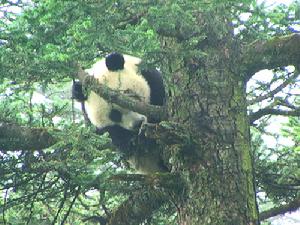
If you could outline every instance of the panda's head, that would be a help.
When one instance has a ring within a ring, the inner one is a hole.
[[[102,60],[98,61],[92,68],[87,70],[88,73],[96,78],[99,82],[104,84],[110,88],[119,91],[135,99],[149,103],[150,99],[150,88],[147,82],[138,71],[138,64],[140,63],[140,59],[132,56],[124,55],[117,53],[111,53]],[[111,103],[95,93],[91,92],[86,102],[86,110],[89,118],[94,125],[101,129],[110,126],[119,126],[128,130],[137,130],[143,122],[147,121],[146,116],[118,106],[118,105]]]
[[[111,125],[118,125],[128,130],[137,130],[140,128],[141,124],[147,121],[147,120],[146,116],[140,114],[135,112],[123,109],[119,107],[113,107],[115,108],[111,108],[111,110],[109,113],[109,120],[111,121]]]

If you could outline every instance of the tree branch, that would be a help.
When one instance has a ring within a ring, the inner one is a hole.
[[[143,189],[135,193],[119,207],[116,210],[109,219],[108,225],[129,224],[139,224],[151,216],[155,210],[156,210],[168,201],[170,200],[171,192],[175,196],[183,193],[184,187],[184,182],[181,178],[179,174],[161,173],[156,173],[154,174],[145,175],[137,174],[123,174],[115,175],[111,177],[111,181],[115,181],[140,182],[143,188]],[[176,201],[175,199],[172,200]]]
[[[179,190],[182,191],[183,187],[184,187],[184,183],[179,174],[171,173],[166,172],[168,173],[159,172],[161,173],[146,174],[148,175],[138,174],[119,174],[111,176],[110,179],[112,181],[119,181],[136,182],[140,182],[144,186],[146,185],[150,187],[161,188],[165,190],[167,189],[170,191],[175,192]]]
[[[296,199],[287,204],[279,206],[280,207],[275,207],[266,211],[260,213],[260,220],[262,221],[267,219],[278,215],[287,213],[288,212],[296,211],[300,206],[300,198],[298,199]]]
[[[107,101],[118,105],[122,107],[141,114],[147,116],[148,118],[152,118],[156,120],[166,120],[167,118],[167,114],[166,109],[165,107],[146,104],[142,102],[133,99],[125,95],[120,93],[119,91],[113,90],[104,85],[99,83],[94,77],[89,75],[85,71],[80,68],[78,70],[78,76],[79,80],[83,83],[83,85],[88,87],[93,91],[103,98]]]
[[[257,103],[269,98],[274,97],[274,95],[281,91],[284,88],[293,82],[299,75],[298,73],[294,73],[293,75],[289,77],[281,84],[273,90],[264,95],[260,96],[257,97],[253,99],[248,101],[247,104],[250,105]]]
[[[190,139],[189,135],[184,131],[188,128],[186,128],[176,123],[163,121],[164,122],[162,122],[158,124],[151,124],[149,123],[143,124],[141,131],[143,131],[145,134],[147,138],[155,139],[155,140],[160,142],[164,144],[165,145],[171,145],[183,143],[189,143]]]
[[[268,107],[259,110],[249,115],[249,120],[251,125],[252,124],[257,120],[266,115],[273,115],[290,116],[300,116],[300,109],[298,108],[294,110],[285,110],[269,108]]]
[[[169,196],[160,191],[151,189],[147,190],[143,190],[131,196],[119,207],[117,209],[112,215],[107,225],[121,225],[128,224],[135,225],[139,224],[152,215],[155,210],[156,210],[169,200]]]
[[[31,128],[14,124],[8,123],[0,123],[0,150],[8,151],[19,150],[35,150],[44,149],[56,143],[58,141],[50,134],[49,134],[47,130],[43,128]]]
[[[257,41],[249,45],[245,48],[243,52],[242,61],[245,66],[247,74],[245,78],[248,80],[257,72],[263,69],[272,69],[277,67],[284,66],[293,65],[297,67],[299,66],[300,56],[300,34],[293,34],[285,36],[281,37],[276,37],[272,39],[264,41]]]

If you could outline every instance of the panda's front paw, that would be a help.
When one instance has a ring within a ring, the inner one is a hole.
[[[139,136],[144,133],[146,124],[148,124],[147,119],[146,117],[146,119],[142,121],[140,126],[138,134]]]
[[[87,98],[84,94],[83,92],[83,88],[81,82],[77,81],[74,81],[72,88],[72,98],[75,99],[80,102],[83,102],[88,99]]]

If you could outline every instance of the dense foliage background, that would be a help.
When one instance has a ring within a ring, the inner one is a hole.
[[[225,17],[232,28],[232,34],[239,43],[252,43],[258,40],[268,40],[275,36],[287,35],[299,32],[300,8],[297,1],[288,5],[269,6],[248,0],[240,1],[183,1],[68,1],[46,0],[44,1],[1,1],[0,6],[0,186],[0,224],[101,224],[104,217],[110,216],[113,210],[132,193],[148,189],[142,183],[112,179],[113,174],[122,174],[129,170],[128,165],[122,161],[122,156],[109,150],[110,140],[107,135],[100,138],[94,132],[94,128],[86,125],[80,111],[80,106],[71,99],[70,88],[76,73],[77,63],[86,68],[97,59],[113,51],[123,52],[139,56],[145,59],[145,66],[154,65],[163,72],[168,92],[176,96],[176,73],[172,74],[168,71],[169,62],[175,63],[180,59],[184,59],[189,70],[202,70],[195,62],[208,54],[197,46],[204,44],[210,33],[222,35],[223,23],[217,23],[218,18]],[[287,208],[283,212],[292,211],[300,206],[299,194],[300,186],[300,121],[299,78],[297,68],[289,66],[262,72],[252,77],[247,86],[249,116],[252,127],[252,146],[257,196],[260,210],[264,211],[279,205],[293,203],[293,207]],[[177,224],[176,208],[171,202],[159,209],[151,219],[146,220],[144,224]],[[161,42],[178,34],[178,30],[181,36],[175,36],[181,41],[177,49],[161,48]],[[207,27],[195,26],[195,15],[199,11],[204,15],[214,15],[212,19],[207,19]],[[51,138],[41,139],[22,139],[34,128],[40,133]],[[12,128],[19,132],[12,132],[9,143],[7,136]],[[272,108],[276,111],[259,111]],[[295,113],[285,113],[290,110]]]

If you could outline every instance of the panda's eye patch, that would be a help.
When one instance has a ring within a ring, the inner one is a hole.
[[[122,121],[122,114],[119,110],[115,109],[113,109],[110,111],[109,118],[112,120],[110,121],[116,122],[117,122],[117,123]]]

